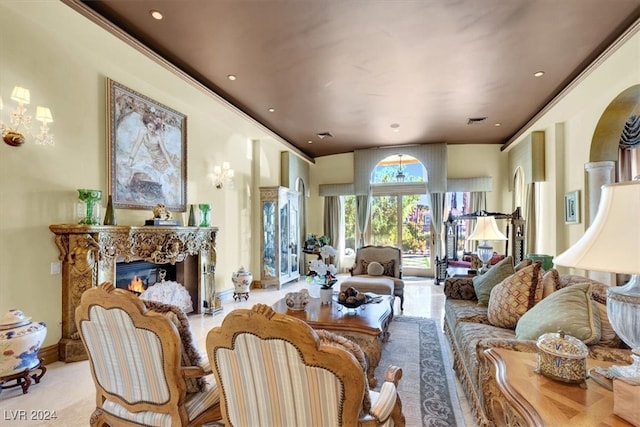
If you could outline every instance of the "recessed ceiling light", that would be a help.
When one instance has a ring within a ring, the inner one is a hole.
[[[312,144],[314,142],[312,140],[308,140],[307,142],[308,144]]]
[[[392,128],[393,132],[399,132],[399,127],[401,126],[397,123],[394,123],[389,126]]]
[[[271,113],[275,112],[275,108],[270,108],[267,110]]]
[[[232,74],[229,74],[227,77],[229,80],[234,81],[237,79],[236,75]]]
[[[500,127],[501,125],[501,123],[495,123],[494,126],[496,127]]]
[[[161,20],[163,19],[163,15],[160,11],[156,10],[150,10],[149,12],[152,17],[157,20]]]
[[[538,71],[534,73],[534,77],[540,77],[544,75],[546,73],[543,71]]]

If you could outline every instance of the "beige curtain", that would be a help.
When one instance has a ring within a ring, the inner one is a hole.
[[[442,258],[442,244],[443,238],[442,234],[444,218],[444,209],[446,193],[430,193],[432,230],[433,230],[432,240],[434,243],[435,249],[434,253],[438,258]]]
[[[330,245],[334,247],[338,254],[333,261],[334,264],[340,272],[340,256],[344,251],[340,237],[341,224],[340,223],[340,196],[329,196],[324,198],[324,233],[330,240]]]
[[[481,210],[486,210],[486,192],[482,191],[475,191],[470,193],[470,201],[469,212],[475,212]]]
[[[365,236],[368,226],[370,211],[370,194],[366,195],[356,195],[356,206],[357,220],[358,230],[360,234],[359,247],[365,246]]]
[[[525,193],[523,210],[522,214],[526,222],[525,225],[525,255],[529,253],[536,253],[536,225],[537,221],[536,214],[536,206],[535,202],[536,198],[535,189],[535,183],[528,183],[525,188]]]

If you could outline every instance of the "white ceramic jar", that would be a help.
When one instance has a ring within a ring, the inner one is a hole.
[[[36,367],[40,362],[38,354],[46,336],[47,329],[44,322],[35,323],[20,310],[16,309],[10,309],[0,320],[0,377],[12,375]]]
[[[252,273],[243,267],[239,267],[241,268],[236,272],[232,273],[232,281],[234,285],[234,292],[237,294],[244,294],[249,292],[250,288],[253,278]]]

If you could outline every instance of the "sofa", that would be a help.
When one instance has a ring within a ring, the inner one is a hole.
[[[537,353],[536,338],[546,332],[556,332],[560,329],[566,330],[568,334],[577,337],[587,344],[590,358],[624,364],[631,364],[631,352],[613,331],[606,315],[606,285],[584,277],[572,275],[561,275],[554,269],[545,272],[541,267],[541,263],[525,260],[517,266],[510,265],[512,274],[507,276],[512,257],[507,257],[489,270],[487,275],[497,268],[504,268],[502,274],[492,279],[501,281],[484,287],[477,284],[486,278],[451,277],[445,280],[444,291],[446,297],[443,329],[453,354],[453,367],[468,400],[471,410],[480,426],[504,425],[505,421],[492,398],[490,362],[484,357],[484,350],[491,348],[504,348],[517,351]],[[517,304],[509,293],[519,295],[522,304]],[[519,305],[519,311],[514,314],[511,310]]]
[[[400,298],[401,310],[403,309],[404,297],[404,282],[402,278],[402,255],[399,248],[391,246],[383,246],[367,245],[357,249],[354,264],[349,270],[351,276],[359,278],[359,285],[354,287],[363,292],[371,291],[375,292],[376,290],[364,287],[366,282],[376,283],[383,279],[390,279],[393,283],[393,296]]]

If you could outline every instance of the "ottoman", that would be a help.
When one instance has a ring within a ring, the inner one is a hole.
[[[351,286],[361,292],[372,292],[381,295],[394,295],[394,282],[391,278],[379,277],[374,278],[368,277],[367,278],[361,277],[348,277],[341,282],[340,289],[342,292]]]

